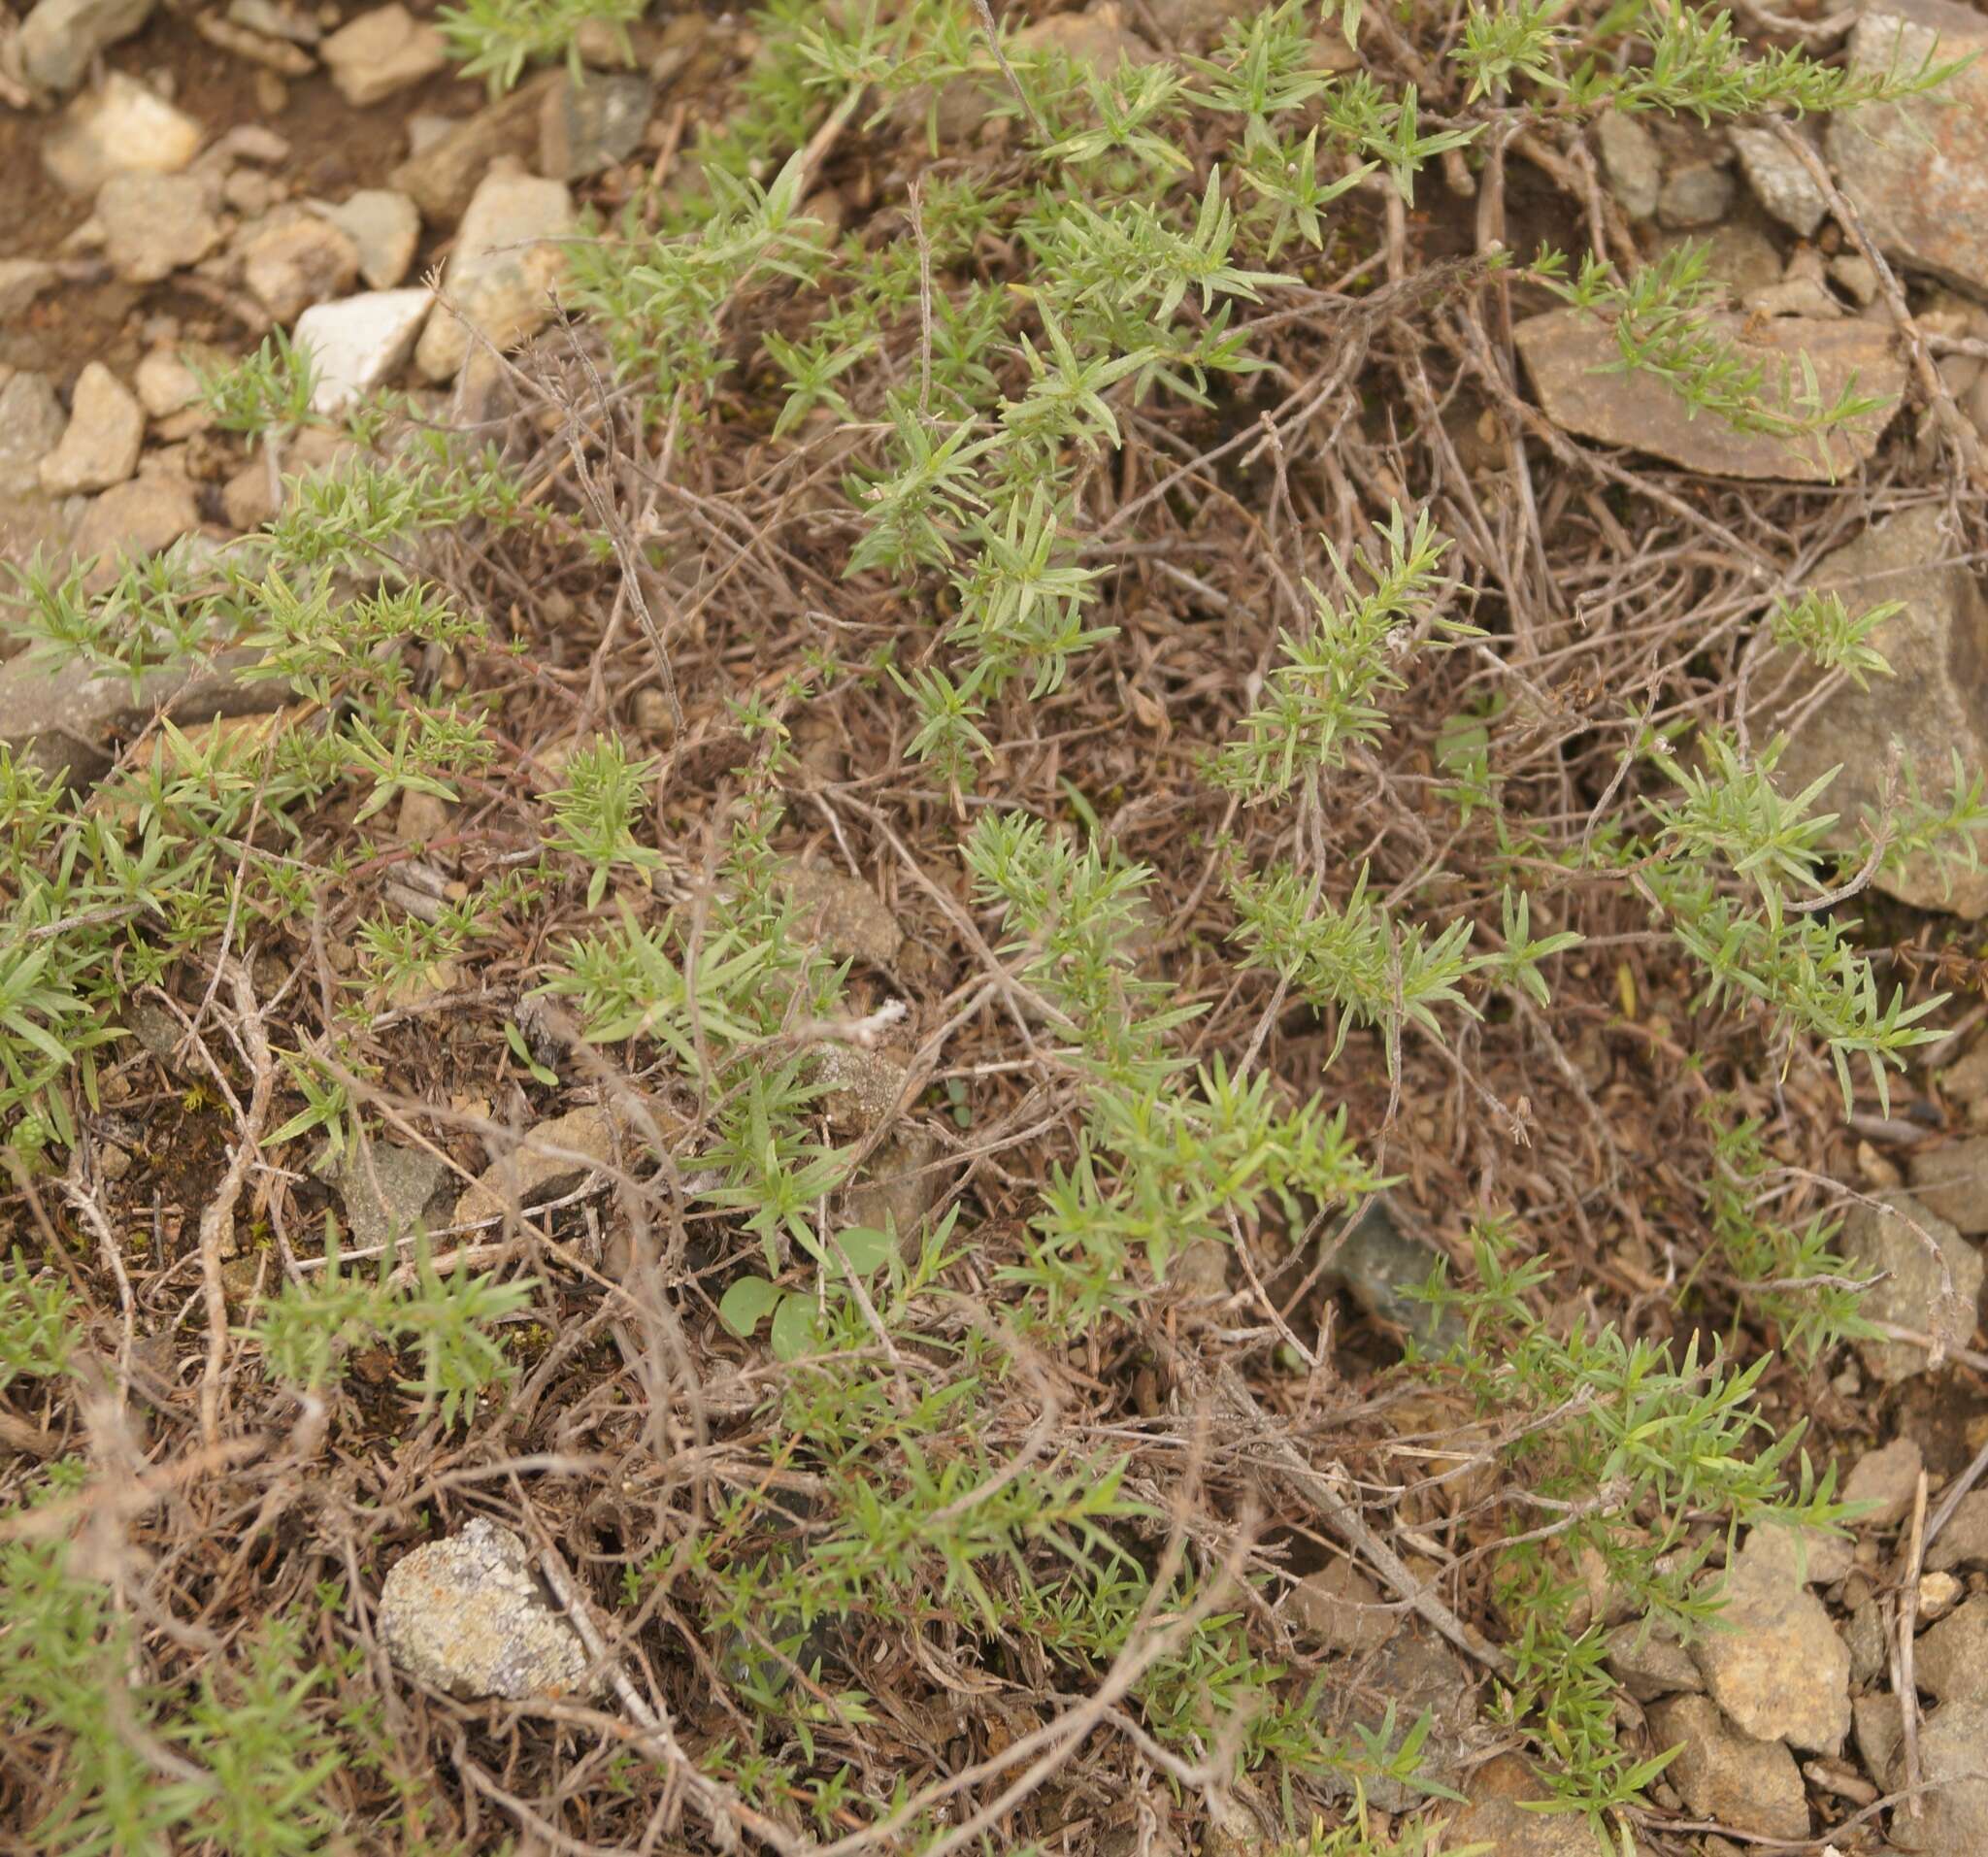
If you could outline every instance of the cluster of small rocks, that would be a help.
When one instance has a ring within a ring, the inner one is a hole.
[[[1894,1682],[1894,1617],[1880,1604],[1898,1567],[1896,1537],[1910,1512],[1923,1465],[1917,1442],[1904,1437],[1863,1457],[1845,1482],[1845,1499],[1870,1505],[1853,1541],[1755,1528],[1723,1575],[1726,1603],[1719,1626],[1684,1647],[1652,1621],[1624,1622],[1609,1635],[1609,1666],[1631,1697],[1645,1706],[1652,1747],[1680,1749],[1656,1790],[1692,1813],[1750,1838],[1800,1841],[1815,1835],[1809,1792],[1867,1801],[1899,1788],[1903,1708]],[[1921,1773],[1928,1785],[1919,1819],[1893,1814],[1892,1849],[1950,1852],[1988,1848],[1988,1776],[1975,1746],[1988,1696],[1988,1593],[1955,1603],[1963,1589],[1948,1572],[1929,1571],[1920,1581],[1915,1664]],[[1929,1562],[1988,1568],[1987,1505],[1975,1505],[1964,1528],[1958,1516]]]
[[[1707,128],[1685,117],[1608,112],[1595,125],[1596,153],[1614,204],[1653,257],[1684,239],[1713,239],[1712,278],[1727,290],[1730,308],[1713,325],[1741,352],[1762,362],[1769,381],[1806,355],[1826,401],[1851,383],[1888,405],[1832,433],[1823,448],[1793,446],[1773,435],[1738,432],[1717,418],[1687,418],[1684,403],[1634,376],[1594,372],[1615,357],[1613,333],[1580,312],[1555,312],[1528,319],[1514,335],[1545,412],[1569,432],[1643,451],[1706,475],[1817,481],[1837,477],[1873,454],[1906,381],[1906,361],[1876,270],[1833,222],[1830,198],[1808,161],[1827,169],[1850,209],[1892,265],[1938,287],[1919,290],[1913,313],[1922,335],[1982,339],[1988,327],[1988,135],[1983,126],[1988,79],[1976,62],[1930,95],[1838,113],[1821,135],[1804,126]],[[1851,17],[1848,65],[1859,74],[1917,68],[1922,58],[1973,59],[1988,47],[1988,17],[1952,0],[1868,0]],[[1979,359],[1957,354],[1942,357],[1939,370],[1961,410],[1988,434],[1988,387]]]
[[[1617,358],[1613,331],[1574,309],[1524,321],[1514,335],[1545,412],[1571,433],[1634,448],[1706,475],[1808,481],[1839,477],[1872,455],[1905,392],[1909,363],[1876,268],[1839,231],[1799,137],[1909,292],[1911,320],[1958,412],[1988,437],[1988,17],[1948,0],[1867,0],[1850,26],[1848,65],[1864,74],[1934,59],[1973,60],[1932,94],[1833,115],[1826,130],[1740,126],[1718,133],[1688,122],[1609,114],[1597,124],[1597,152],[1614,203],[1654,253],[1686,237],[1709,240],[1708,273],[1730,304],[1712,323],[1774,381],[1784,367],[1810,364],[1825,401],[1850,386],[1884,403],[1814,447],[1735,430],[1642,379],[1603,369]],[[1817,563],[1789,594],[1838,595],[1853,613],[1889,601],[1900,608],[1870,636],[1893,675],[1819,693],[1822,675],[1796,650],[1757,637],[1746,676],[1763,712],[1755,735],[1789,734],[1774,778],[1791,793],[1839,769],[1822,804],[1838,817],[1826,845],[1854,851],[1860,820],[1890,817],[1913,778],[1929,795],[1944,792],[1955,752],[1968,770],[1988,766],[1988,684],[1974,669],[1988,658],[1988,603],[1940,505],[1929,502],[1883,518]],[[1917,852],[1873,873],[1873,886],[1918,908],[1988,915],[1988,856],[1968,862]],[[1937,422],[1929,407],[1916,437],[1930,461]]]
[[[711,27],[701,17],[671,20],[635,44],[613,29],[581,36],[593,69],[546,71],[469,116],[393,116],[384,132],[408,134],[408,152],[384,183],[319,198],[285,176],[297,164],[290,141],[274,129],[243,122],[218,135],[174,101],[167,73],[149,81],[102,67],[100,53],[145,28],[154,0],[38,0],[21,26],[17,60],[29,91],[49,112],[40,147],[47,174],[87,213],[55,252],[0,261],[0,314],[26,313],[70,282],[106,278],[140,290],[184,281],[252,332],[283,327],[316,372],[315,411],[333,416],[377,387],[414,381],[447,388],[466,370],[482,382],[489,354],[523,342],[547,322],[566,274],[576,216],[571,185],[641,155],[661,96],[709,73]],[[242,354],[188,336],[173,316],[149,317],[151,347],[130,373],[98,365],[76,382],[0,368],[0,547],[21,560],[36,547],[141,557],[203,527],[254,528],[274,514],[280,478],[331,465],[350,449],[325,432],[305,432],[282,458],[248,457],[210,495],[225,448],[196,403],[190,360],[219,370]],[[447,65],[442,34],[396,2],[343,18],[339,8],[285,0],[235,0],[194,21],[204,38],[280,80],[321,71],[354,113],[408,96]],[[437,293],[418,274],[424,241],[446,242]]]

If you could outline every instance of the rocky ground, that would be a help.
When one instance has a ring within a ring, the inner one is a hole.
[[[381,386],[409,396],[388,447],[420,421],[506,429],[512,379],[465,325],[507,351],[547,330],[583,214],[611,215],[667,177],[755,54],[752,27],[732,16],[658,8],[630,34],[583,39],[584,79],[555,64],[498,100],[453,73],[427,10],[283,0],[42,0],[0,34],[0,560],[140,559],[189,537],[215,548],[270,520],[299,476],[334,470],[360,440],[310,427],[280,451],[248,448],[198,402],[194,367],[234,362],[278,330],[314,358],[318,413],[339,414]],[[1611,339],[1574,311],[1521,303],[1511,332],[1526,400],[1522,415],[1468,395],[1446,402],[1448,467],[1480,490],[1509,468],[1514,432],[1554,471],[1546,529],[1579,508],[1615,572],[1647,573],[1652,607],[1673,595],[1608,500],[1650,473],[1687,519],[1663,547],[1721,550],[1733,584],[1792,536],[1791,584],[1902,603],[1876,637],[1897,677],[1814,694],[1787,659],[1756,651],[1742,667],[1791,739],[1781,771],[1797,786],[1840,762],[1839,812],[1896,797],[1891,740],[1988,767],[1988,613],[1978,574],[1988,397],[1988,61],[1960,76],[1949,98],[1821,127],[1706,129],[1688,119],[1604,118],[1586,173],[1512,210],[1652,260],[1687,236],[1708,240],[1722,330],[1768,366],[1806,353],[1825,399],[1851,385],[1885,402],[1808,457],[1684,410],[1623,373],[1597,373]],[[1775,1397],[1811,1417],[1865,1512],[1845,1539],[1752,1532],[1732,1544],[1725,1626],[1687,1648],[1591,1590],[1630,1734],[1683,1752],[1654,1787],[1649,1851],[1988,1852],[1988,1354],[1976,1350],[1988,1213],[1988,1048],[1971,924],[1988,912],[1988,865],[1952,884],[1926,866],[1882,881],[1901,978],[1953,984],[1947,1038],[1879,1110],[1870,1102],[1803,1155],[1847,1198],[1846,1254],[1878,1284],[1866,1310],[1887,1328]],[[1532,1783],[1477,1708],[1488,1674],[1342,1561],[1292,1581],[1282,1611],[1312,1656],[1360,1672],[1361,1709],[1433,1710],[1426,1772],[1466,1797],[1447,1837],[1519,1857],[1590,1849],[1584,1825],[1519,1809]],[[480,1518],[396,1560],[380,1592],[378,1639],[418,1681],[464,1700],[538,1693],[584,1667],[588,1651],[530,1569],[519,1539]],[[545,1118],[531,1151],[498,1154],[458,1140],[454,1166],[390,1141],[334,1185],[356,1245],[377,1244],[416,1214],[458,1227],[564,1191],[618,1151],[613,1111],[590,1104]],[[18,657],[0,667],[0,742],[87,783],[170,697],[181,727],[275,707],[282,693],[49,675]],[[1427,1273],[1446,1163],[1400,1158],[1404,1230],[1380,1215],[1342,1253],[1323,1288],[1381,1335],[1418,1319],[1398,1290]],[[1577,1095],[1629,1103],[1683,1088],[1643,1068],[1687,1042],[1685,988],[1610,1020],[1605,1001],[1574,1038]],[[924,906],[907,879],[878,888],[852,875],[812,881],[823,943],[873,976],[900,976],[946,927],[900,919]],[[828,1111],[882,1144],[871,1180],[909,1227],[937,1200],[938,1133],[891,1123],[905,1071],[851,1071]],[[1868,63],[1938,34],[1943,55],[1988,50],[1988,17],[1943,0],[1873,0],[1856,14],[1803,20],[1805,40]],[[1204,36],[1219,6],[1103,1],[1042,25],[1109,59]],[[1076,1849],[1270,1849],[1246,1801],[1236,1818],[1170,1807]],[[1625,1247],[1606,1293],[1645,1309],[1675,1275],[1660,1228]],[[1439,257],[1479,209],[1453,199],[1416,216],[1416,256]],[[821,196],[822,211],[860,223],[876,178],[854,157]],[[387,1008],[417,1018],[469,983],[447,973]],[[1188,1295],[1246,1296],[1221,1259]],[[658,696],[630,701],[630,733],[662,734]],[[437,831],[411,794],[398,832],[414,845]],[[1602,624],[1633,625],[1616,589],[1598,589]],[[1438,1157],[1454,1112],[1430,1111],[1423,1147]],[[1664,1162],[1654,1134],[1628,1137],[1654,1180]],[[1811,1078],[1793,1086],[1798,1113],[1835,1089]]]

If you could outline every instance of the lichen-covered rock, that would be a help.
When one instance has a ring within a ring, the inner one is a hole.
[[[1301,1580],[1284,1605],[1284,1612],[1299,1632],[1328,1651],[1365,1655],[1385,1645],[1402,1624],[1403,1612],[1390,1605],[1381,1590],[1360,1571],[1345,1561],[1336,1560]]]
[[[1817,706],[1806,703],[1822,674],[1785,648],[1770,649],[1753,672],[1753,688],[1773,700],[1766,720],[1771,734],[1784,714],[1798,721],[1774,773],[1783,792],[1798,792],[1834,768],[1841,769],[1818,804],[1841,821],[1828,842],[1840,850],[1856,848],[1851,824],[1868,812],[1885,814],[1894,747],[1915,772],[1925,797],[1937,800],[1951,784],[1951,756],[1958,750],[1967,773],[1988,769],[1988,606],[1958,540],[1943,533],[1939,507],[1925,503],[1872,525],[1860,539],[1827,556],[1808,577],[1806,591],[1837,595],[1853,615],[1889,601],[1903,605],[1869,635],[1892,670],[1861,690],[1847,680]],[[1873,885],[1916,908],[1948,910],[1972,918],[1988,912],[1988,855],[1977,870],[1919,854],[1876,874]],[[1988,834],[1981,834],[1979,849],[1988,854]]]
[[[337,1177],[353,1244],[368,1248],[392,1243],[415,1231],[429,1202],[449,1177],[447,1162],[426,1150],[385,1141],[374,1141],[363,1154],[355,1148],[349,1152]]]
[[[796,925],[829,956],[856,960],[883,968],[891,967],[904,939],[897,921],[868,884],[821,866],[795,863],[783,867],[781,882],[794,908]]]
[[[378,1617],[379,1636],[396,1666],[418,1680],[462,1699],[509,1699],[580,1694],[589,1657],[580,1634],[555,1607],[533,1568],[524,1543],[514,1532],[477,1516],[455,1535],[414,1549],[398,1560],[383,1581]]]
[[[1908,1193],[1892,1189],[1857,1206],[1845,1220],[1839,1242],[1842,1256],[1861,1277],[1883,1275],[1861,1300],[1860,1314],[1938,1338],[1950,1346],[1966,1346],[1972,1335],[1984,1271],[1982,1257],[1948,1222],[1932,1213]],[[1860,1358],[1872,1374],[1889,1384],[1926,1371],[1931,1357],[1927,1348],[1911,1343],[1879,1339],[1859,1342]]]
[[[620,1124],[605,1108],[583,1107],[536,1126],[513,1150],[497,1159],[461,1196],[452,1218],[457,1225],[503,1217],[509,1210],[536,1205],[556,1183],[575,1179],[595,1166],[612,1164]]]
[[[817,1054],[814,1080],[822,1089],[822,1108],[832,1128],[843,1134],[867,1135],[893,1115],[909,1076],[902,1065],[886,1055],[852,1045],[822,1045]]]

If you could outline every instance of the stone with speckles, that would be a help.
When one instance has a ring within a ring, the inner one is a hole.
[[[383,1582],[378,1624],[381,1639],[397,1667],[426,1684],[465,1700],[580,1694],[589,1659],[583,1641],[542,1586],[523,1542],[514,1532],[479,1516],[455,1535],[412,1550],[392,1567]]]

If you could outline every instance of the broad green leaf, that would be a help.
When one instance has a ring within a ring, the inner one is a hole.
[[[864,1227],[854,1227],[838,1234],[838,1241],[851,1267],[858,1276],[867,1277],[882,1267],[897,1250],[897,1240],[894,1230],[884,1231]]]
[[[781,1293],[776,1285],[757,1276],[748,1276],[734,1282],[721,1299],[718,1310],[719,1318],[728,1330],[742,1338],[749,1338],[761,1322],[779,1301]]]
[[[789,1293],[775,1311],[771,1332],[771,1343],[775,1356],[782,1361],[792,1361],[806,1354],[812,1344],[815,1308],[812,1297]]]

